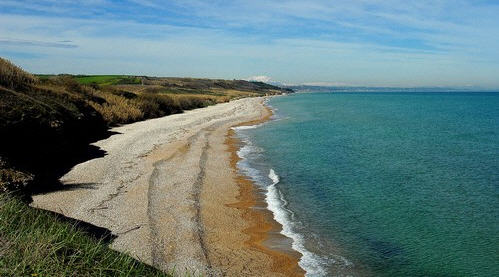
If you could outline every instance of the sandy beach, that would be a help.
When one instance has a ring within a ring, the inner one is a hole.
[[[191,273],[212,276],[300,276],[304,273],[298,266],[298,254],[275,251],[263,246],[268,232],[280,228],[271,218],[268,211],[253,209],[254,206],[262,206],[252,184],[243,176],[239,176],[236,169],[238,142],[229,128],[243,124],[253,124],[268,118],[271,112],[262,104],[264,98],[247,98],[161,118],[134,123],[111,129],[117,134],[93,144],[107,152],[106,156],[79,164],[60,179],[68,188],[34,197],[33,206],[49,210],[108,229],[117,237],[110,246],[114,249],[126,253],[142,261],[166,271],[174,269],[178,275],[187,270]]]

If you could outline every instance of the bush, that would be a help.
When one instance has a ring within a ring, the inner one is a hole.
[[[87,89],[86,91],[83,86],[78,83],[72,76],[63,74],[64,75],[60,75],[49,78],[48,81],[50,84],[61,87],[64,87],[67,91],[75,93],[87,93]]]
[[[205,107],[216,103],[216,101],[210,98],[201,97],[197,96],[190,96],[183,95],[179,96],[174,96],[175,101],[180,108],[180,109],[184,110],[188,110],[198,108]]]
[[[89,102],[92,107],[100,113],[106,122],[110,125],[114,125],[119,124],[128,123],[141,120],[144,118],[144,114],[141,109],[134,104],[134,102],[126,98],[111,94],[99,94],[106,102],[101,104],[91,101]]]
[[[181,112],[182,110],[175,102],[171,96],[167,95],[142,94],[135,100],[136,105],[142,110],[144,114],[144,118],[154,118]]]

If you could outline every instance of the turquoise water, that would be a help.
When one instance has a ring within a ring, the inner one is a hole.
[[[304,254],[300,264],[312,276],[499,276],[499,93],[304,93],[270,99],[269,103],[276,111],[276,119],[255,128],[238,129],[238,134],[246,144],[239,153],[243,158],[238,167],[266,190],[266,198],[276,219],[284,225],[284,234],[294,239],[293,247]]]

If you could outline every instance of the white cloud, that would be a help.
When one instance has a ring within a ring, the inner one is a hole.
[[[55,42],[40,41],[34,40],[25,40],[17,39],[1,38],[0,36],[0,45],[7,46],[36,46],[45,47],[66,48],[76,48],[79,46],[70,43],[73,41],[66,40]]]
[[[268,83],[272,81],[271,77],[267,76],[261,75],[259,76],[252,76],[246,79],[248,81],[254,81]]]

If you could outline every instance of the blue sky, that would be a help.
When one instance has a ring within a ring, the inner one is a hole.
[[[406,1],[386,0],[342,0],[278,1],[268,0],[238,1],[205,1],[193,0],[171,1],[141,0],[116,1],[106,0],[42,0],[36,1],[14,0],[0,0],[0,56],[7,58],[31,72],[40,73],[127,74],[163,76],[185,76],[236,79],[255,77],[288,83],[388,86],[477,86],[499,89],[499,1],[461,0]]]

